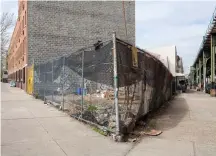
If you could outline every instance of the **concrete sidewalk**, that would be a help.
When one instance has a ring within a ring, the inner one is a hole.
[[[71,118],[66,114],[48,105],[44,105],[42,101],[34,99],[23,91],[17,88],[10,88],[8,84],[2,84],[1,100],[2,106],[2,128],[2,136],[1,140],[2,156],[76,156],[138,156],[142,155],[151,156],[215,156],[216,152],[216,98],[212,98],[202,93],[187,93],[177,97],[169,106],[164,108],[155,118],[158,128],[163,130],[163,134],[157,137],[144,137],[141,142],[137,143],[136,145],[129,143],[116,143],[108,138],[102,136],[81,123]]]
[[[62,112],[48,105],[43,104],[43,102],[25,94],[25,92],[17,88],[11,88],[6,84],[2,84],[2,100],[1,98],[2,106],[2,140],[1,144],[2,152],[2,156],[66,156],[64,155],[73,156],[117,156],[124,156],[131,147],[131,144],[127,143],[116,143],[109,139],[95,132],[88,127],[77,121],[69,117]]]
[[[157,137],[144,137],[140,143],[127,155],[130,156],[137,156],[141,155],[152,156],[216,156],[216,98],[211,97],[208,95],[200,92],[196,92],[190,91],[190,92],[179,95],[181,96],[176,97],[174,101],[170,103],[167,107],[163,108],[154,118],[155,118],[158,129],[162,130],[163,134]]]

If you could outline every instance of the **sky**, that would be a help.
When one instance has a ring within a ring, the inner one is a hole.
[[[18,16],[18,0],[0,0],[1,2],[0,8],[1,12],[0,10],[0,15],[4,12],[12,13],[14,14],[14,18],[15,22]],[[14,27],[12,27],[9,31],[10,34],[12,35]]]
[[[136,1],[136,45],[144,49],[148,49],[155,48],[163,46],[167,46],[176,45],[178,55],[183,56],[183,61],[185,72],[188,72],[189,66],[191,66],[194,61],[199,49],[201,42],[209,23],[216,5],[216,1]],[[10,12],[15,14],[15,19],[17,16],[18,4],[17,0],[9,1],[11,0],[2,0],[1,8],[2,12]],[[12,33],[13,29],[10,30]]]
[[[193,63],[200,47],[202,40],[203,36],[204,36],[216,5],[216,1],[195,1],[191,2],[179,1],[168,1],[164,2],[160,1],[158,2],[140,1],[136,3],[136,45],[142,48],[147,49],[155,48],[163,46],[169,46],[176,45],[178,55],[183,57],[183,63],[185,72],[189,72],[189,68]]]

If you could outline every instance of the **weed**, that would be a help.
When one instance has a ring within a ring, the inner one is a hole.
[[[39,94],[36,92],[34,92],[33,95],[35,98],[36,99],[38,99],[39,98]]]
[[[89,105],[88,109],[87,110],[93,113],[94,112],[95,112],[99,109],[97,107],[93,105]]]
[[[96,127],[93,127],[93,129],[96,133],[97,132],[102,135],[107,136],[108,135],[107,131],[104,131]]]

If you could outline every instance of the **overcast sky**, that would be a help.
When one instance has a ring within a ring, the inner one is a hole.
[[[190,2],[180,1],[182,2],[174,1],[168,1],[164,2],[160,1],[155,2],[145,1],[137,1],[136,4],[136,44],[143,49],[154,48],[162,46],[176,45],[178,54],[183,57],[183,61],[185,70],[188,71],[188,67],[192,64],[197,54],[200,45],[202,40],[202,36],[204,35],[207,28],[213,12],[216,5],[216,1],[198,1]],[[18,8],[18,4],[17,0],[10,1],[8,0],[2,0],[1,10],[4,12],[11,12],[15,14],[15,17],[17,17]]]

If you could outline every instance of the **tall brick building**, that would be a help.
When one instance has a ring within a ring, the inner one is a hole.
[[[49,59],[53,59],[60,56],[71,53],[81,48],[95,44],[98,40],[105,41],[111,39],[113,30],[116,32],[118,37],[134,44],[135,42],[135,1],[80,1],[19,1],[19,9],[18,18],[11,41],[9,49],[8,68],[10,78],[16,80],[18,85],[19,86],[25,89],[26,67],[32,65],[33,61],[36,64],[44,62]],[[126,22],[126,28],[124,27]],[[127,31],[127,37],[126,34],[126,29]]]

